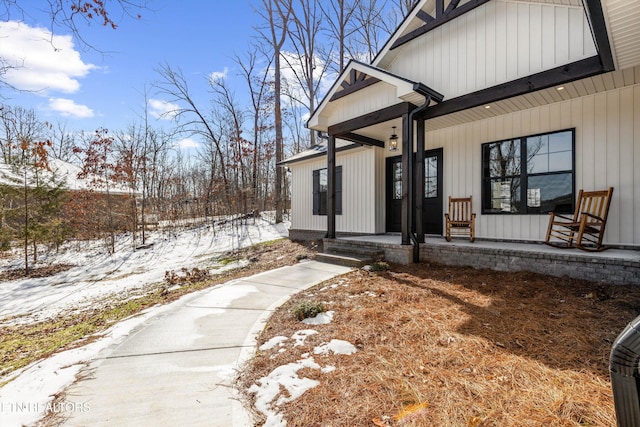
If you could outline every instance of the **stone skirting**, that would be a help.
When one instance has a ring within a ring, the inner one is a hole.
[[[434,245],[421,245],[420,252],[420,261],[429,261],[449,265],[468,266],[478,268],[487,268],[500,271],[527,271],[560,277],[564,276],[609,284],[627,284],[640,285],[640,261],[595,256],[591,257],[581,256],[577,249],[569,249],[566,254],[541,252],[512,249],[498,249],[482,247]]]
[[[293,229],[289,229],[289,239],[293,241],[307,241],[320,240],[324,238],[326,234],[326,231]]]
[[[519,243],[482,242],[458,244],[435,240],[420,245],[420,261],[449,265],[468,266],[476,268],[485,268],[501,271],[527,271],[561,277],[568,277],[615,285],[640,285],[640,253],[637,249],[625,251],[614,249],[599,253],[589,253],[576,249],[553,249],[538,243]],[[395,263],[410,264],[413,258],[412,246],[389,242],[372,235],[370,242],[360,238],[352,241],[347,238],[335,239],[323,239],[324,249],[348,252],[349,247],[353,247],[383,251],[385,260]]]
[[[357,247],[373,251],[384,251],[384,260],[391,262],[402,264],[411,264],[413,257],[413,247],[400,245],[375,242],[356,242]],[[354,247],[354,242],[349,240],[337,239],[328,239],[324,238],[323,243],[324,251],[348,252],[350,247]]]

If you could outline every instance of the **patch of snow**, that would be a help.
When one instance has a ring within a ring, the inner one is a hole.
[[[255,407],[268,418],[264,426],[274,427],[286,426],[286,422],[283,420],[282,415],[277,412],[277,407],[285,403],[295,400],[308,390],[320,384],[319,381],[299,376],[298,371],[304,368],[316,369],[322,371],[322,367],[313,360],[313,358],[309,358],[277,367],[268,376],[260,378],[257,382],[248,389],[249,393],[254,393],[256,397]],[[288,395],[284,395],[281,390],[283,387],[286,391]]]
[[[314,330],[310,329],[305,329],[307,330],[301,330],[296,332],[292,335],[292,339],[294,339],[295,340],[294,347],[304,345],[307,338],[308,337],[313,335],[318,334],[318,332]]]
[[[276,427],[283,427],[287,425],[282,416],[278,411],[278,407],[285,403],[293,401],[310,389],[319,385],[319,381],[299,376],[298,371],[305,368],[318,370],[322,373],[330,373],[336,370],[335,366],[328,365],[323,367],[314,360],[309,353],[304,353],[298,361],[277,367],[265,377],[261,378],[248,389],[249,393],[255,394],[255,408],[266,416],[267,420],[263,426]],[[353,345],[346,341],[334,339],[313,349],[315,354],[328,354],[332,352],[336,354],[354,354],[357,350]],[[295,333],[292,338],[297,339],[303,339],[318,332],[312,330],[303,330]],[[278,343],[282,343],[288,338],[277,336],[268,341],[272,348]]]
[[[288,338],[284,336],[277,336],[272,338],[263,344],[259,347],[259,350],[263,351],[272,349],[277,346],[282,346],[284,342],[288,340]]]
[[[334,339],[328,343],[324,343],[314,349],[314,354],[322,354],[326,355],[332,352],[335,354],[345,355],[349,355],[358,352],[355,346],[347,341]]]
[[[326,312],[318,313],[315,317],[311,318],[302,319],[302,323],[312,325],[330,324],[333,319],[334,311],[328,311]]]

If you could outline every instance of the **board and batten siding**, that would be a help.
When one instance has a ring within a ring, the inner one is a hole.
[[[425,84],[443,94],[447,100],[593,56],[597,53],[583,7],[516,1],[495,0],[487,3],[435,29],[403,46],[402,51],[388,68],[391,72]]]
[[[615,187],[605,234],[605,243],[640,246],[640,84],[630,86],[495,117],[453,127],[430,131],[428,121],[426,127],[426,148],[443,148],[444,164],[444,196],[474,196],[474,210],[477,214],[476,235],[481,238],[526,240],[539,241],[544,240],[548,223],[548,215],[482,215],[481,210],[481,144],[489,142],[571,128],[576,128],[575,171],[576,194],[579,189],[592,190]]]
[[[377,225],[376,187],[375,151],[374,147],[364,147],[344,152],[338,152],[336,156],[336,166],[342,166],[342,215],[336,215],[336,232],[372,234],[376,233]],[[313,182],[312,174],[313,170],[327,168],[327,160],[324,156],[301,162],[297,162],[290,165],[292,173],[292,187],[291,228],[299,230],[326,230],[327,224],[327,215],[312,215],[313,199]]]
[[[381,82],[370,87],[362,89],[346,97],[340,98],[330,103],[328,108],[325,109],[323,115],[329,116],[327,122],[331,124],[344,122],[354,118],[368,114],[374,111],[380,110],[400,103],[402,100],[397,97],[397,92],[396,87],[383,82]]]

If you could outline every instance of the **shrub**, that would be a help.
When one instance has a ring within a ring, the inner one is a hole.
[[[326,311],[326,309],[322,303],[320,302],[306,300],[299,303],[295,308],[293,313],[297,319],[301,321],[307,318],[312,318],[321,313]]]
[[[379,261],[381,262],[375,262],[371,264],[371,271],[385,271],[389,270],[389,264],[385,262]]]

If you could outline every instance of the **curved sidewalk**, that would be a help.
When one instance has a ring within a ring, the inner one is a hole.
[[[83,370],[83,377],[66,390],[63,407],[71,410],[60,415],[66,419],[64,426],[173,426],[178,425],[201,426],[249,426],[253,423],[236,395],[233,385],[236,369],[254,353],[257,336],[262,330],[271,312],[294,294],[338,275],[348,272],[349,268],[312,261],[308,261],[232,281],[182,298],[169,310],[151,318],[122,341],[104,351]]]

